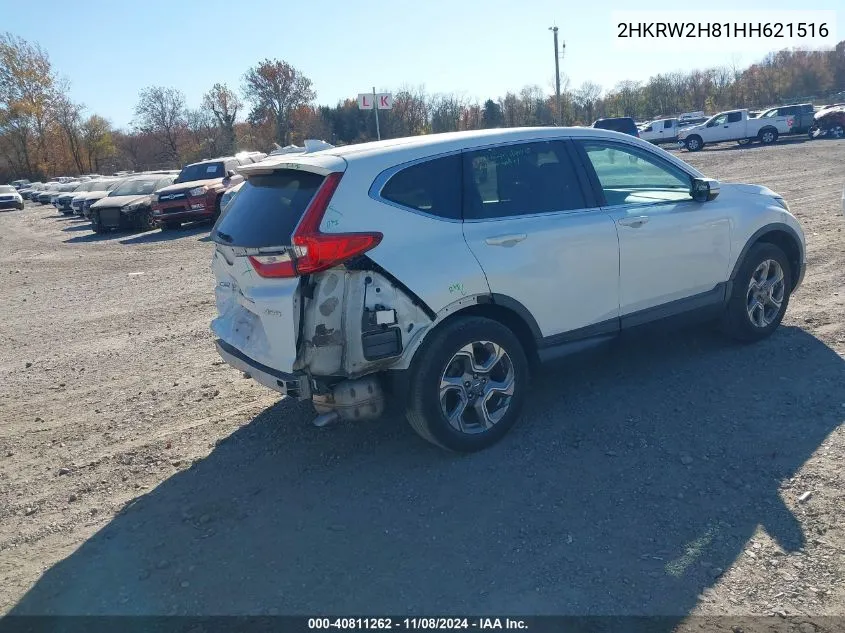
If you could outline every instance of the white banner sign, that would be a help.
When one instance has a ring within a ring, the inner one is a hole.
[[[368,110],[373,109],[374,105],[379,109],[392,109],[393,95],[390,93],[378,93],[374,95],[373,93],[358,93],[358,105],[359,109]]]
[[[380,93],[376,95],[376,102],[378,109],[392,109],[392,100],[393,98],[391,93]]]
[[[358,98],[358,108],[366,110],[373,109],[374,101],[374,97],[372,93],[359,93]]]

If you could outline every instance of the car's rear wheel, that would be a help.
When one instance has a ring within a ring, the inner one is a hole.
[[[739,145],[743,146],[748,145],[752,142],[751,139],[741,139],[737,141],[738,145]]]
[[[406,415],[412,427],[422,438],[447,449],[460,452],[476,451],[490,446],[503,437],[516,422],[525,396],[528,380],[528,363],[522,345],[510,330],[496,321],[479,317],[459,317],[443,324],[435,330],[417,353],[411,368],[409,399]]]
[[[733,283],[732,292],[724,315],[723,324],[727,332],[736,339],[746,341],[756,341],[771,335],[780,324],[787,309],[792,287],[792,273],[787,256],[778,246],[768,243],[759,243],[752,246],[744,260]]]
[[[771,144],[777,141],[778,137],[778,133],[777,130],[771,128],[762,130],[759,134],[759,139],[761,143],[766,144]]]

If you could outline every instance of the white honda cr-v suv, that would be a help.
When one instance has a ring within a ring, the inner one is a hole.
[[[213,230],[218,317],[211,324],[224,360],[267,387],[296,398],[312,400],[319,415],[314,423],[373,418],[383,411],[386,392],[404,400],[411,425],[423,438],[449,449],[472,452],[499,440],[516,423],[534,363],[613,337],[630,328],[679,316],[719,320],[730,335],[747,342],[766,337],[777,328],[805,270],[803,231],[780,196],[760,185],[717,183],[665,151],[631,136],[590,128],[493,129],[403,138],[271,158],[240,169],[248,179]]]

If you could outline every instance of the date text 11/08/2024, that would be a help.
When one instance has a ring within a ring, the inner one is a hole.
[[[525,620],[519,619],[490,617],[468,618],[427,617],[415,618],[380,618],[376,617],[368,618],[354,617],[356,618],[309,618],[307,625],[309,630],[330,630],[334,629],[347,630],[467,630],[475,629],[482,630],[528,630]]]

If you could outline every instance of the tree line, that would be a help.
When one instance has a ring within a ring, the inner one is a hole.
[[[377,135],[372,111],[359,110],[355,99],[347,99],[332,106],[315,104],[317,96],[306,74],[282,60],[264,59],[245,72],[239,87],[216,83],[203,96],[199,108],[188,108],[185,93],[171,86],[150,86],[140,89],[131,125],[126,129],[116,129],[106,118],[67,98],[69,82],[57,74],[42,46],[5,32],[0,37],[0,183],[13,177],[44,178],[60,174],[105,173],[126,169],[176,168],[194,160],[246,150],[264,150],[314,137],[339,145],[373,140]],[[724,66],[656,74],[645,82],[625,80],[608,89],[589,81],[575,88],[562,76],[561,116],[563,125],[588,125],[598,117],[631,116],[640,121],[695,110],[711,112],[737,107],[754,108],[802,100],[845,100],[845,40],[830,51],[785,50],[771,53],[759,62],[744,68]],[[380,111],[380,127],[383,138],[484,128],[556,125],[557,103],[552,90],[533,85],[479,102],[457,93],[428,93],[423,85],[405,85],[394,93],[393,109]]]

